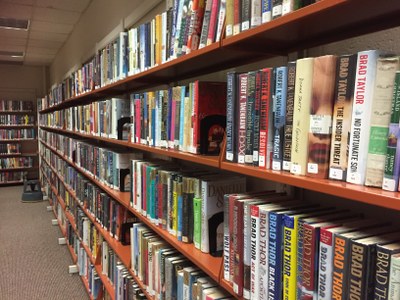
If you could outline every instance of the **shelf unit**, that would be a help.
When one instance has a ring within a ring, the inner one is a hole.
[[[396,1],[379,2],[370,0],[323,0],[255,28],[246,31],[235,36],[223,39],[219,42],[143,72],[129,77],[109,85],[66,100],[58,105],[41,110],[41,114],[73,106],[85,104],[101,99],[141,90],[230,68],[277,56],[286,56],[292,52],[389,28],[400,26],[400,2]],[[400,193],[387,191],[330,180],[313,179],[270,170],[262,170],[256,167],[235,164],[224,161],[224,152],[218,157],[212,158],[120,141],[44,126],[39,129],[66,135],[70,135],[104,143],[110,145],[118,145],[146,152],[159,154],[170,157],[265,180],[277,182],[350,200],[386,208],[400,212]],[[39,141],[43,146],[48,148],[67,162],[115,200],[122,204],[159,235],[213,278],[224,288],[236,297],[230,284],[222,279],[222,260],[200,252],[192,246],[181,243],[167,233],[152,224],[129,206],[129,193],[119,193],[106,187],[45,142]],[[123,257],[126,250],[109,240],[110,245],[118,255]],[[129,259],[125,258],[123,262],[129,269]]]
[[[6,139],[0,138],[0,147],[6,143],[9,144],[19,144],[20,150],[18,153],[0,153],[0,159],[9,159],[14,158],[18,159],[28,157],[32,158],[32,167],[16,167],[4,169],[0,169],[0,173],[9,172],[16,172],[21,171],[29,177],[27,178],[38,178],[39,163],[38,160],[38,149],[36,136],[37,134],[36,113],[37,115],[36,106],[36,101],[27,101],[21,100],[18,107],[27,108],[26,106],[22,106],[22,103],[29,102],[31,103],[32,110],[0,110],[0,118],[9,115],[13,116],[15,115],[20,117],[27,115],[34,119],[34,124],[0,124],[0,130],[17,130],[30,129],[34,130],[35,138],[22,138]],[[23,180],[18,181],[4,182],[4,185],[23,183]],[[14,92],[17,94],[18,91]]]

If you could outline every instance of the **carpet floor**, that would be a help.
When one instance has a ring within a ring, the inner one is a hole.
[[[58,238],[62,236],[60,228],[52,225],[51,221],[55,216],[45,208],[50,204],[46,201],[34,203],[24,203],[20,201],[23,189],[21,185],[12,187],[0,187],[0,299],[17,299],[21,300],[30,299],[44,299],[67,300],[89,299],[88,295],[78,274],[68,274],[68,266],[73,264],[70,253],[66,246],[58,244]]]

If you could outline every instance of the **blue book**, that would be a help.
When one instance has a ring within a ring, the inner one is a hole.
[[[183,296],[184,272],[183,270],[179,270],[177,273],[177,298],[175,299],[179,300],[183,300],[184,299]]]
[[[261,4],[262,12],[262,23],[266,23],[270,21],[271,21],[272,17],[272,5],[271,0],[262,0],[262,6]]]
[[[287,85],[287,66],[283,66],[275,69],[275,96],[273,99],[273,116],[274,132],[273,157],[272,170],[282,170],[283,155],[283,151],[284,131],[286,115],[286,107]]]
[[[145,35],[145,24],[141,24],[139,27],[139,52],[140,50],[139,58],[140,62],[139,67],[140,65],[140,70],[142,73],[145,69],[145,44],[146,40]]]

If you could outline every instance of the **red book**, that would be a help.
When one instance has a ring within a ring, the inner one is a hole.
[[[269,165],[267,161],[268,157],[267,151],[268,147],[268,135],[269,125],[270,107],[272,102],[271,93],[271,86],[272,68],[265,68],[261,70],[261,98],[259,126],[260,130],[259,143],[259,168],[265,168]]]
[[[135,143],[140,143],[141,133],[141,107],[140,98],[137,98],[133,101],[135,101],[135,139]]]
[[[214,0],[212,4],[211,14],[210,17],[210,21],[208,30],[207,41],[206,45],[208,45],[212,44],[215,40],[216,33],[217,27],[217,23],[218,17],[220,0]]]

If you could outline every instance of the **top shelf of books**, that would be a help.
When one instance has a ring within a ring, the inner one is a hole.
[[[157,86],[194,77],[200,75],[222,70],[279,55],[286,55],[290,52],[343,39],[400,25],[400,2],[393,0],[380,2],[371,0],[322,0],[255,27],[231,36],[223,38],[204,47],[173,59],[170,57],[159,63],[154,61],[152,65],[136,72],[128,72],[123,76],[119,76],[108,82],[102,82],[101,84],[85,83],[85,75],[79,76],[82,82],[79,87],[71,88],[73,80],[59,85],[53,90],[49,99],[44,100],[39,110],[44,113],[75,105],[82,104],[101,99]],[[82,74],[88,71],[82,66]],[[80,92],[75,92],[77,88]]]

